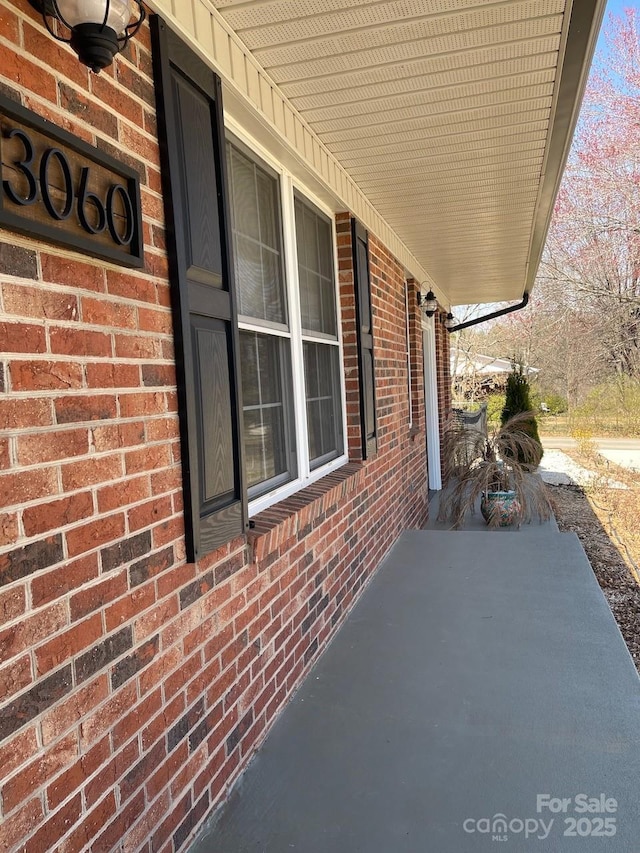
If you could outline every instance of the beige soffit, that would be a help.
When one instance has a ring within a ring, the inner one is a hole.
[[[442,303],[453,304],[519,299],[533,284],[606,0],[574,0],[538,0],[349,0],[151,0],[149,5],[165,17],[220,74],[225,84],[225,110],[336,210],[348,208],[385,243],[413,277],[433,285]]]

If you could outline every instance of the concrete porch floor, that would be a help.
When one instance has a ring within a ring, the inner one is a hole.
[[[640,853],[640,679],[576,536],[533,525],[512,536],[484,531],[412,531],[402,535],[339,633],[282,714],[225,805],[212,818],[191,849],[191,853],[284,853],[290,849],[304,853],[470,853],[487,850]],[[617,801],[607,812],[581,812],[580,794]],[[567,800],[564,812],[538,811],[538,794]],[[491,833],[481,821],[503,815],[511,827]]]

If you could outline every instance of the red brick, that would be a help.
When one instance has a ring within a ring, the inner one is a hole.
[[[1,824],[2,842],[5,850],[10,850],[21,845],[23,841],[32,831],[34,827],[39,825],[43,818],[43,813],[42,802],[38,799],[32,799],[13,815],[5,820]],[[47,848],[39,848],[43,850]]]
[[[16,661],[0,669],[0,695],[4,702],[12,696],[29,686],[33,680],[30,655],[26,655]]]
[[[45,574],[40,574],[31,581],[31,597],[33,606],[38,607],[65,595],[71,591],[82,586],[98,576],[99,569],[98,564],[98,555],[94,553],[72,561],[67,561],[63,566]],[[71,618],[75,618],[72,607]]]
[[[40,99],[32,95],[28,92],[23,92],[22,95],[25,108],[29,109],[36,113],[41,117],[50,121],[55,124],[60,128],[68,131],[75,137],[83,140],[92,146],[95,141],[94,135],[88,127],[82,126],[65,112],[61,112],[57,105],[51,105],[47,104]]]
[[[82,321],[94,325],[135,329],[137,324],[136,309],[131,306],[115,300],[111,301],[94,297],[83,297],[82,302]]]
[[[142,106],[120,87],[116,86],[110,78],[102,74],[91,76],[91,89],[96,99],[111,108],[114,113],[127,119],[136,125],[142,125],[143,119]],[[131,77],[135,79],[138,75],[132,74]]]
[[[57,90],[55,78],[41,66],[36,65],[24,56],[14,54],[12,51],[5,49],[3,53],[3,75],[17,84],[20,88],[36,92],[43,98],[55,103],[57,96]]]
[[[0,7],[0,35],[8,41],[17,44],[19,39],[18,19],[14,12],[5,7]]]
[[[150,497],[151,491],[148,477],[146,475],[125,480],[119,483],[109,485],[99,489],[98,494],[98,503],[99,511],[102,513],[131,504],[136,503]]]
[[[160,341],[154,336],[146,336],[131,334],[114,334],[116,357],[122,358],[141,359],[153,359],[162,357],[162,349]]]
[[[52,850],[63,835],[67,833],[68,829],[78,821],[82,811],[82,799],[79,792],[51,817],[47,821],[29,841],[29,845],[35,850]]]
[[[108,701],[81,723],[80,730],[80,742],[83,749],[96,741],[109,731],[125,714],[133,705],[137,699],[135,682],[129,682],[118,690]]]
[[[138,318],[139,328],[144,331],[155,332],[165,335],[171,335],[173,332],[173,319],[171,311],[165,310],[146,308],[139,308],[138,313]]]
[[[62,284],[76,288],[94,291],[101,291],[105,290],[104,277],[104,270],[103,266],[84,263],[77,260],[41,253],[41,259],[43,280],[50,282]]]
[[[23,523],[26,536],[32,536],[77,522],[93,515],[93,499],[90,492],[84,492],[55,501],[27,508],[23,512]]]
[[[92,711],[107,698],[109,691],[107,676],[102,674],[93,681],[76,689],[76,691],[50,711],[43,716],[41,725],[43,742],[45,746],[53,741],[70,729],[77,727],[79,719]]]
[[[101,798],[106,791],[114,787],[122,777],[139,758],[139,747],[136,739],[117,752],[106,766],[102,768],[101,772],[85,786],[84,792],[87,806],[90,807]],[[108,735],[101,743],[111,741]]]
[[[109,420],[116,417],[117,412],[115,395],[76,395],[60,397],[55,400],[56,419],[58,424],[99,420]]]
[[[10,372],[13,391],[64,390],[82,388],[83,384],[83,369],[81,364],[66,362],[32,361],[13,361],[10,365]]]
[[[184,520],[181,516],[160,524],[153,528],[153,548],[159,548],[171,542],[184,537]]]
[[[138,366],[126,363],[120,363],[118,364],[98,362],[86,365],[86,374],[87,386],[91,388],[125,388],[136,387],[140,385],[140,370]]]
[[[155,391],[150,391],[143,393],[139,393],[123,394],[119,395],[119,400],[121,417],[126,418],[159,415],[166,413],[166,401],[163,393]]]
[[[8,778],[16,769],[30,761],[34,755],[38,752],[38,741],[36,733],[36,727],[20,730],[14,737],[4,741],[0,747],[0,766],[3,778]]]
[[[9,441],[8,437],[0,440],[0,470],[5,470],[9,468],[11,464]]]
[[[59,82],[60,106],[66,111],[84,121],[92,127],[113,138],[117,138],[118,132],[118,124],[117,115],[111,111],[102,107],[99,101],[85,95],[65,83]]]
[[[170,792],[164,791],[152,805],[146,808],[140,820],[127,833],[123,841],[123,853],[151,853],[150,843],[143,847],[144,842],[153,832],[171,810]]]
[[[53,781],[47,789],[46,795],[48,808],[52,810],[56,808],[68,797],[69,793],[80,789],[97,770],[108,761],[111,751],[108,737],[104,738],[70,766]]]
[[[51,402],[45,399],[0,399],[0,429],[15,429],[17,425],[23,428],[52,425],[53,421],[53,410]]]
[[[175,365],[171,364],[170,365],[155,362],[142,365],[142,380],[145,387],[175,387],[176,383]]]
[[[136,641],[140,641],[155,633],[172,619],[179,613],[179,605],[177,596],[172,596],[171,598],[165,599],[154,608],[137,619],[134,624]]]
[[[195,578],[196,574],[195,565],[186,563],[177,566],[160,576],[157,581],[158,593],[158,598],[161,599],[166,597]]]
[[[2,351],[5,353],[41,353],[46,351],[46,338],[44,326],[31,325],[22,323],[16,323],[0,322],[0,339],[2,342]]]
[[[179,422],[177,417],[171,416],[149,420],[146,424],[146,437],[149,442],[171,439],[176,440],[179,436]]]
[[[166,444],[161,444],[157,445],[148,445],[143,448],[129,452],[125,456],[125,461],[126,473],[129,475],[160,468],[168,467],[171,463],[171,459],[169,449]]]
[[[132,423],[121,423],[111,424],[94,428],[91,431],[93,442],[96,452],[101,452],[138,445],[144,443],[145,439],[145,430],[143,421]]]
[[[49,67],[71,79],[78,85],[84,89],[88,88],[88,68],[77,61],[77,56],[52,39],[49,34],[45,32],[40,28],[36,28],[25,22],[23,27],[24,39],[24,46],[28,53],[37,57]]]
[[[19,534],[17,513],[0,513],[0,546],[11,544],[17,540]]]
[[[18,436],[17,441],[17,458],[20,465],[32,465],[87,454],[89,450],[88,429],[61,430],[45,434],[37,434]]]
[[[111,335],[107,333],[72,327],[51,327],[49,334],[51,353],[75,356],[81,354],[86,357],[110,357],[112,353],[112,342]]]
[[[126,569],[98,583],[92,585],[78,591],[70,600],[70,609],[72,621],[81,618],[125,594],[128,588],[127,575]],[[94,555],[96,560],[98,555]]]
[[[128,595],[124,597],[105,609],[105,623],[107,631],[111,631],[138,615],[155,603],[155,591],[153,582],[135,589]]]
[[[106,518],[102,518],[66,532],[67,549],[69,556],[75,556],[94,549],[99,546],[116,539],[124,535],[125,527],[124,514],[117,514]]]
[[[26,619],[10,628],[0,632],[0,657],[7,660],[29,649],[66,626],[68,621],[66,604],[58,603]]]
[[[61,842],[57,849],[57,853],[74,853],[85,848],[103,828],[116,812],[115,796],[112,791],[93,809],[65,840]]]
[[[101,614],[96,614],[82,622],[74,625],[68,630],[41,646],[35,649],[35,655],[37,676],[41,676],[54,669],[69,659],[95,643],[103,635]]]
[[[181,491],[182,487],[182,470],[178,465],[174,465],[170,468],[162,471],[152,472],[151,477],[151,490],[154,495],[160,495],[169,492]]]
[[[0,494],[4,495],[4,500],[7,506],[20,504],[56,494],[58,490],[56,471],[52,468],[46,468],[12,473],[0,474]]]
[[[156,498],[144,504],[133,507],[127,511],[127,515],[130,531],[135,531],[158,522],[172,515],[173,511],[172,502],[170,497],[164,498]]]
[[[119,454],[112,455],[70,463],[62,467],[62,483],[64,491],[71,491],[122,477],[122,460]]]
[[[166,254],[159,255],[154,252],[144,252],[144,268],[150,275],[154,275],[165,280],[169,278],[169,263]]]
[[[115,725],[111,735],[114,750],[118,749],[144,728],[163,705],[162,692],[159,687],[150,693],[140,702]]]
[[[0,625],[13,620],[24,614],[26,606],[26,592],[24,586],[19,586],[0,593]]]
[[[156,303],[156,285],[152,280],[139,276],[126,274],[109,270],[107,274],[107,289],[110,294],[134,300],[150,303]]]
[[[73,735],[69,735],[49,749],[46,753],[30,764],[3,786],[2,791],[3,808],[6,815],[24,801],[36,790],[51,778],[59,773],[67,766],[74,762],[78,754],[77,738]]]
[[[76,296],[68,293],[44,291],[35,287],[23,286],[11,283],[4,283],[2,287],[5,313],[38,319],[59,320],[70,321],[78,318],[78,300]]]
[[[145,801],[144,792],[140,790],[140,793],[129,803],[123,808],[121,806],[116,816],[98,838],[92,849],[95,851],[103,850],[105,851],[113,849],[126,835],[129,828],[144,812],[145,808]]]

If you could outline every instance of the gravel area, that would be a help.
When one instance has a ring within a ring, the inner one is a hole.
[[[607,477],[603,479],[603,475],[583,467],[565,453],[559,450],[545,450],[542,461],[538,470],[545,482],[554,485],[574,485],[587,486],[597,482],[609,488],[627,489],[624,483]]]

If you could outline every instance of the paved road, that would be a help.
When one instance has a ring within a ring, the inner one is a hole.
[[[593,441],[599,449],[610,450],[630,450],[640,452],[640,438],[601,438],[595,437]],[[543,436],[541,440],[544,448],[553,449],[568,449],[577,447],[577,441],[569,436]]]
[[[611,462],[635,471],[640,471],[640,438],[596,438],[592,440],[600,454]],[[542,443],[544,448],[550,450],[555,449],[564,450],[577,447],[576,440],[568,436],[543,436]]]

